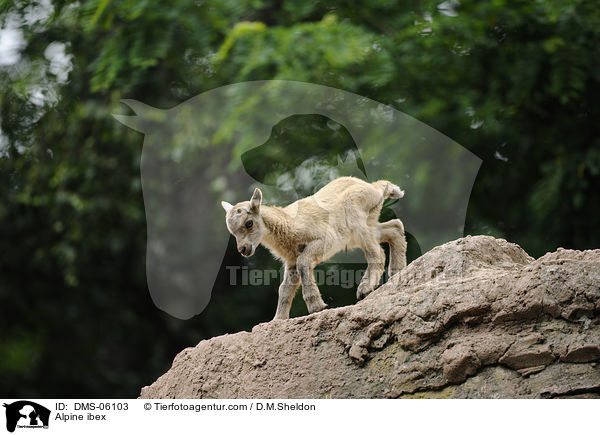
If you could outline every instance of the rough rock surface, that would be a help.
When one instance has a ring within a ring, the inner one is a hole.
[[[534,260],[517,245],[487,236],[473,236],[446,243],[423,255],[362,301],[352,306],[326,310],[305,317],[259,324],[251,331],[216,337],[184,350],[176,356],[171,369],[151,385],[142,389],[141,398],[517,398],[600,397],[600,250],[578,251],[561,249]]]

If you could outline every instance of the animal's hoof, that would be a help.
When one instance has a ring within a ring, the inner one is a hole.
[[[310,308],[309,310],[309,314],[310,314],[321,311],[327,308],[328,306],[327,304],[323,303],[318,305],[317,305]]]
[[[356,297],[357,296],[358,301],[364,298],[373,291],[373,288],[366,284],[362,283],[358,286]]]

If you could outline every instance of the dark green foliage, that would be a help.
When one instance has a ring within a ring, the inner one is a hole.
[[[0,62],[0,374],[0,393],[6,397],[132,397],[167,368],[176,352],[214,335],[246,329],[273,316],[276,300],[275,285],[241,289],[228,285],[228,271],[222,269],[206,312],[189,321],[175,320],[155,309],[146,287],[145,264],[146,229],[139,172],[142,135],[115,122],[111,113],[127,113],[118,100],[129,97],[160,108],[169,108],[201,92],[229,83],[261,79],[299,80],[337,87],[389,104],[437,129],[484,159],[470,201],[465,233],[498,235],[520,244],[535,257],[560,246],[581,249],[599,247],[600,179],[600,9],[595,2],[476,0],[403,2],[382,0],[367,2],[173,0],[165,3],[145,0],[34,1],[0,0],[0,28],[13,26],[23,33],[23,44],[16,62]],[[329,158],[353,146],[340,132],[332,145],[330,133],[309,138],[299,154],[280,153],[270,146],[269,166],[260,166],[261,156],[244,155],[245,163],[265,179],[309,156]],[[263,250],[248,262],[239,257],[231,240],[225,264],[280,266]],[[323,286],[324,299],[333,307],[353,302],[355,291]],[[297,141],[300,126],[316,122],[326,127],[330,121],[298,118],[283,126],[279,140]],[[62,49],[68,59],[67,70],[52,62],[52,54]],[[408,239],[411,260],[421,252],[413,239]],[[305,314],[304,304],[295,300],[292,315]]]

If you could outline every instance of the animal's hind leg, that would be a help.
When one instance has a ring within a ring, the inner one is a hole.
[[[279,296],[277,310],[274,319],[288,319],[293,298],[300,284],[300,277],[295,265],[286,265],[285,268],[283,280],[279,288]]]
[[[398,218],[387,222],[378,224],[379,237],[379,241],[388,243],[390,248],[390,257],[388,271],[389,278],[406,266],[406,255],[407,247],[405,233],[403,224]]]
[[[371,235],[363,235],[363,238],[361,248],[362,249],[368,264],[367,269],[357,289],[357,299],[361,299],[371,293],[378,284],[385,268],[385,254],[377,239]]]

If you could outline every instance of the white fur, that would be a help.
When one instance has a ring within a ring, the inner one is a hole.
[[[357,298],[365,297],[376,287],[384,271],[385,255],[380,243],[385,242],[390,244],[389,276],[393,275],[406,265],[406,243],[403,224],[398,218],[384,223],[377,222],[385,198],[402,198],[405,194],[399,187],[385,180],[369,183],[353,177],[341,177],[329,183],[313,195],[295,202],[285,207],[262,205],[262,192],[256,188],[250,201],[241,202],[233,206],[223,200],[222,205],[226,212],[226,222],[228,230],[236,238],[238,249],[244,256],[251,256],[259,244],[265,245],[285,266],[284,278],[279,288],[279,299],[275,319],[288,319],[293,297],[301,282],[303,297],[310,313],[326,308],[314,280],[313,273],[314,267],[344,249],[361,248],[369,265],[357,290]],[[252,221],[252,228],[246,227],[248,221]]]

